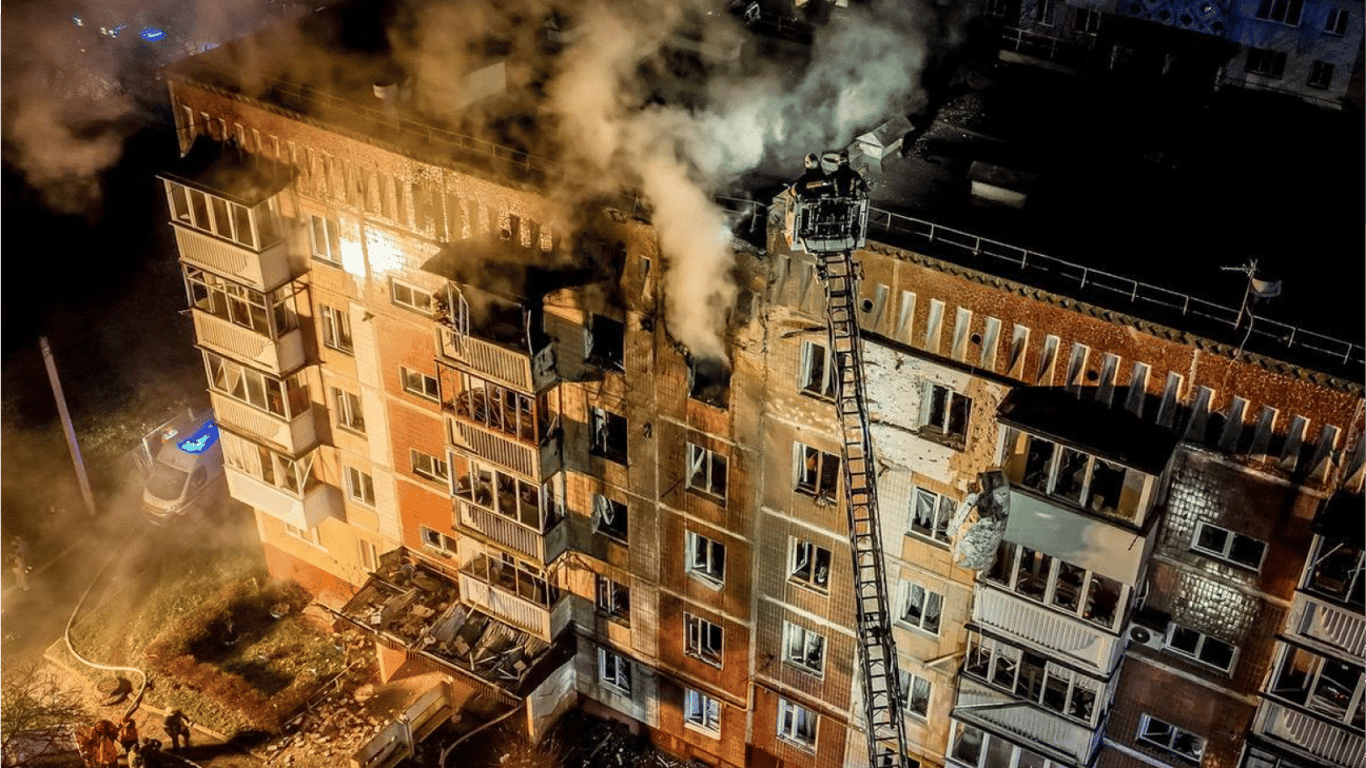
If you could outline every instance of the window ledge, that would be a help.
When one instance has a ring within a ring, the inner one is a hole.
[[[691,486],[687,486],[685,490],[692,494],[717,504],[723,507],[727,504],[725,497],[717,495],[709,491]]]
[[[687,730],[692,731],[711,739],[720,739],[720,728],[712,729],[706,727],[692,722],[685,719],[684,726]]]
[[[829,591],[828,587],[822,587],[789,575],[787,582],[792,585],[825,597],[829,597]]]
[[[336,428],[341,431],[362,438],[368,437],[363,429],[357,429],[351,426],[341,423],[337,423]]]
[[[922,439],[956,451],[964,451],[966,446],[965,436],[952,435],[932,427],[923,427],[913,433],[918,437]]]
[[[624,547],[628,547],[629,545],[628,540],[626,539],[600,529],[594,529],[594,535],[599,536],[611,542]]]
[[[785,667],[813,677],[817,679],[823,679],[823,670],[815,670],[808,666],[796,662],[789,659],[785,658],[782,660]]]
[[[719,592],[724,586],[724,582],[716,580],[711,577],[693,570],[688,571],[689,576],[706,587]]]
[[[344,269],[343,265],[340,262],[321,257],[316,254],[311,254],[311,261],[320,263],[336,269]]]
[[[685,651],[685,655],[689,657],[703,662],[718,669],[724,668],[722,659],[715,659],[705,654],[694,651]]]
[[[801,750],[805,752],[814,754],[816,750],[814,743],[809,743],[792,739],[780,734],[777,738],[783,743],[787,745]]]
[[[914,530],[909,530],[905,535],[917,541],[933,545],[943,549],[951,549],[951,542],[941,540],[932,536],[926,535]]]

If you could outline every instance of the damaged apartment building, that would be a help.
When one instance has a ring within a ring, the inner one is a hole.
[[[668,752],[712,766],[866,766],[849,524],[842,504],[842,452],[821,273],[785,236],[783,196],[747,220],[767,241],[736,247],[739,298],[729,317],[725,363],[694,356],[670,336],[664,313],[666,263],[650,221],[627,201],[573,209],[554,193],[554,163],[422,122],[391,86],[363,70],[349,88],[257,69],[279,41],[262,32],[167,69],[182,158],[161,175],[234,499],[251,506],[270,573],[302,583],[346,625],[373,636],[385,680],[420,671],[447,675],[450,712],[475,695],[518,709],[533,736],[570,707],[624,722]],[[1221,307],[875,208],[857,301],[907,765],[997,768],[1186,766],[1363,768],[1363,350],[1311,335],[1246,334]],[[974,502],[989,472],[1006,478],[1006,520],[996,536],[972,536]],[[331,8],[311,17],[336,62],[375,64],[375,50],[348,51],[347,13]],[[498,62],[466,78],[494,96],[514,74]]]

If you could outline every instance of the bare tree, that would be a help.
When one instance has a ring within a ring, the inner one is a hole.
[[[0,683],[0,759],[6,768],[28,765],[40,758],[71,750],[74,746],[71,735],[73,727],[88,720],[89,713],[77,692],[63,688],[55,676],[42,670],[35,664],[6,673]]]

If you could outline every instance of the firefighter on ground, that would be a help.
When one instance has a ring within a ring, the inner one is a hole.
[[[188,717],[180,710],[176,709],[166,716],[163,724],[164,730],[170,740],[170,749],[180,749],[180,739],[184,739],[184,747],[188,748],[190,744],[190,727],[192,723]]]
[[[124,751],[125,755],[129,755],[137,746],[139,742],[139,736],[137,726],[131,714],[125,714],[121,722],[118,735],[118,741]]]

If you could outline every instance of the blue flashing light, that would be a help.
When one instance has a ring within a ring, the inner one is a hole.
[[[109,30],[109,36],[114,37],[118,37],[119,34],[129,26],[126,24],[122,24],[114,27]]]
[[[140,32],[140,36],[144,41],[153,42],[163,38],[167,35],[163,30],[155,28],[145,28]]]
[[[218,438],[218,430],[214,422],[211,418],[203,424],[184,440],[178,443],[178,447],[187,453],[194,454],[202,453],[214,444]]]

